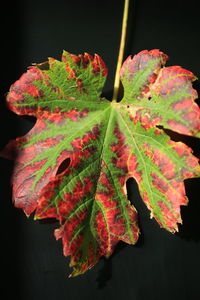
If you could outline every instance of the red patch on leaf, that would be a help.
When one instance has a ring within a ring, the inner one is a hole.
[[[188,200],[185,194],[185,190],[184,183],[175,179],[172,180],[168,183],[157,175],[158,174],[152,173],[151,175],[153,179],[152,182],[155,187],[162,193],[165,195],[168,206],[163,201],[159,200],[158,203],[161,209],[162,218],[164,218],[165,225],[156,214],[154,215],[157,221],[160,225],[162,227],[166,227],[169,231],[173,232],[178,231],[177,223],[181,223],[180,206],[183,205],[187,205]]]
[[[193,73],[179,66],[170,66],[172,67],[167,67],[162,69],[157,83],[158,85],[158,91],[161,96],[164,97],[171,95],[172,95],[178,90],[183,88],[183,86],[187,85],[190,90],[191,86],[190,82],[195,79],[195,77]]]
[[[132,153],[129,158],[128,161],[128,167],[130,176],[131,176],[135,179],[138,184],[140,184],[142,180],[142,173],[141,171],[137,171],[138,167],[138,162],[136,156]]]
[[[199,173],[199,159],[192,155],[192,149],[186,145],[181,142],[168,141],[170,142],[168,142],[176,152],[180,158],[184,159],[185,163],[182,168],[181,170],[181,174],[183,178],[183,179],[190,178],[191,178],[198,175]],[[189,166],[189,170],[188,168]]]
[[[161,201],[159,201],[158,204],[159,205],[163,215],[165,224],[168,229],[169,227],[169,232],[170,230],[173,234],[176,231],[178,231],[177,222],[177,215],[173,215],[170,210],[167,206],[166,204]],[[155,218],[160,225],[162,227],[163,227],[163,223],[161,223],[159,219],[155,216]],[[180,218],[179,221],[180,223]]]
[[[122,69],[121,67],[120,75],[122,79],[122,82],[124,77],[128,76],[128,81],[131,81],[139,70],[144,70],[148,67],[150,62],[155,62],[154,67],[153,65],[153,70],[152,72],[151,70],[146,79],[142,84],[140,88],[140,95],[137,95],[138,98],[144,95],[149,92],[150,88],[148,87],[151,85],[156,81],[157,77],[162,65],[164,65],[168,59],[168,56],[156,49],[149,51],[148,50],[144,50],[139,53],[132,58],[130,55],[123,64]]]
[[[145,153],[152,161],[158,168],[165,178],[170,179],[176,177],[175,165],[166,154],[163,154],[160,150],[156,149],[151,149],[150,145],[146,144],[145,143],[144,148],[148,150],[145,151]]]
[[[125,174],[128,170],[127,161],[130,153],[130,149],[129,149],[128,145],[125,144],[125,137],[119,129],[120,128],[116,127],[115,126],[114,133],[119,142],[112,144],[112,152],[114,152],[117,156],[117,158],[113,157],[112,159],[112,163],[118,168],[122,170]]]
[[[179,133],[183,133],[188,135],[192,135],[192,133],[190,129],[189,129],[183,124],[175,120],[168,120],[168,122],[167,122],[169,126],[169,128],[173,128],[173,130]]]
[[[141,123],[141,125],[144,129],[148,130],[150,128],[156,127],[156,125],[159,125],[161,121],[162,120],[158,114],[151,114],[150,111],[142,109],[138,109],[135,115],[133,117],[130,112],[130,117],[131,121],[134,121],[134,124]]]
[[[191,99],[189,98],[184,98],[182,99],[177,101],[172,104],[173,109],[179,111],[181,110],[186,111],[191,107]]]
[[[79,225],[86,217],[88,213],[86,209],[85,211],[82,211],[77,215],[73,217],[68,221],[66,221],[64,225],[59,229],[58,228],[55,232],[55,236],[57,240],[58,239],[62,238],[63,246],[63,251],[65,256],[72,255],[74,260],[76,260],[77,251],[83,243],[84,237],[82,234],[79,234],[77,238],[73,238],[75,230]],[[78,257],[77,261],[80,258]]]
[[[93,59],[92,65],[93,69],[92,72],[97,75],[98,74],[100,73],[100,69],[101,71],[103,76],[107,76],[108,72],[108,71],[104,62],[98,54],[95,54],[94,61]]]
[[[37,99],[41,96],[40,92],[37,87],[33,84],[33,82],[38,80],[42,80],[41,71],[36,67],[29,67],[28,71],[19,78],[21,79],[18,80],[11,86],[10,91],[7,97],[7,104],[9,108],[17,114],[21,114],[34,115],[36,114],[35,108],[37,107],[34,104],[32,107],[30,106],[25,110],[19,106],[15,106],[15,103],[23,103],[27,94],[34,97],[37,103]]]
[[[116,207],[117,203],[112,199],[114,195],[114,191],[111,183],[106,174],[102,172],[100,175],[99,179],[98,181],[99,185],[105,187],[101,190],[102,189],[97,189],[97,193],[96,198],[97,200],[101,201],[101,202],[105,209],[111,209]]]

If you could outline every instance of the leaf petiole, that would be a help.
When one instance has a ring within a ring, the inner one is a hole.
[[[119,91],[120,83],[120,74],[119,74],[122,64],[124,53],[126,37],[127,28],[128,18],[129,2],[130,2],[129,0],[125,0],[124,7],[123,17],[122,28],[121,38],[119,51],[117,65],[116,69],[114,85],[114,89],[112,101],[115,102],[117,101]]]

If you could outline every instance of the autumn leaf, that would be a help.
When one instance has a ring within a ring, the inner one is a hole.
[[[101,256],[110,257],[115,246],[120,240],[130,244],[136,244],[139,234],[137,211],[127,198],[126,181],[131,177],[136,180],[141,197],[160,226],[171,232],[178,231],[177,223],[181,223],[180,205],[188,205],[184,184],[185,179],[199,176],[200,172],[197,158],[192,154],[192,150],[182,142],[173,142],[163,129],[169,129],[181,134],[199,137],[200,119],[200,111],[195,101],[197,94],[190,83],[196,79],[192,73],[178,66],[164,67],[168,57],[158,50],[145,50],[133,57],[128,57],[121,68],[121,79],[124,89],[124,97],[120,102],[110,101],[100,97],[107,74],[106,66],[98,54],[93,57],[86,53],[77,56],[64,51],[61,61],[50,58],[47,63],[32,65],[24,75],[11,86],[7,99],[8,107],[17,114],[35,116],[37,121],[34,127],[24,136],[10,142],[4,151],[15,153],[15,163],[12,180],[14,205],[23,209],[28,216],[35,211],[35,219],[48,218],[56,218],[62,226],[55,231],[55,237],[63,241],[64,255],[71,256],[70,266],[73,267],[73,276],[83,273],[97,262]]]

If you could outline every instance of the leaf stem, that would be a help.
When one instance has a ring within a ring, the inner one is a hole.
[[[128,18],[129,2],[130,2],[129,0],[125,0],[124,5],[123,19],[122,28],[121,38],[119,52],[118,56],[118,60],[116,69],[114,85],[114,89],[112,101],[117,101],[119,91],[120,81],[120,74],[119,74],[122,64],[122,62],[124,54],[125,45],[127,28]]]

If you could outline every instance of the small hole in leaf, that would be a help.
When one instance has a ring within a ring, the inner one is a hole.
[[[128,108],[131,106],[127,105],[127,109]]]
[[[150,97],[149,95],[148,100],[151,100],[151,96]]]
[[[70,158],[66,158],[60,165],[57,171],[56,175],[63,173],[69,166],[70,164]]]

